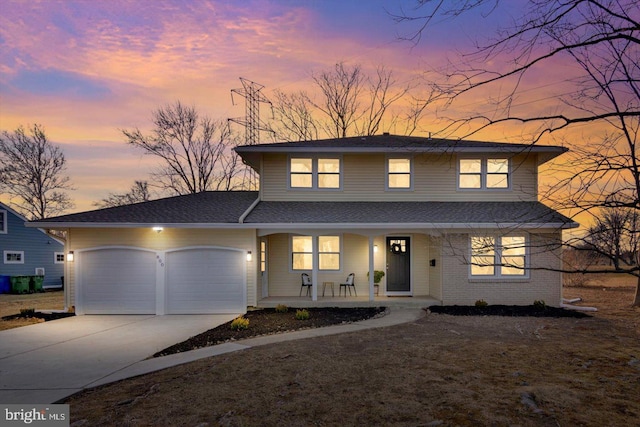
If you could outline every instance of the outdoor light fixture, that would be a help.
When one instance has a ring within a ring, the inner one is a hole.
[[[374,253],[377,253],[378,251],[378,246],[376,245],[374,245],[373,249]]]
[[[163,231],[163,227],[158,226],[154,226],[152,229],[158,233],[162,232]]]
[[[74,260],[74,253],[73,251],[69,251],[67,254],[67,258],[66,258],[68,262],[73,262]]]
[[[248,251],[246,255],[246,259],[248,262],[252,261],[252,252],[250,251]]]

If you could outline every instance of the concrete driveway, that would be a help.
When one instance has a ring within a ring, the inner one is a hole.
[[[167,347],[231,320],[238,315],[228,314],[224,315],[95,315],[77,316],[4,331],[0,331],[0,402],[5,404],[52,403],[85,388],[101,382],[100,380],[132,365]]]

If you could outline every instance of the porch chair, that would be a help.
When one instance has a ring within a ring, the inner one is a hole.
[[[307,286],[306,295],[306,296],[310,296],[311,292],[312,282],[310,276],[306,273],[302,273],[301,276],[301,287],[299,296],[301,296],[303,288]]]
[[[346,296],[347,289],[349,289],[349,293],[351,296],[351,288],[353,288],[353,293],[354,291],[355,296],[357,296],[357,294],[354,281],[355,275],[354,273],[350,273],[347,278],[345,283],[340,283],[339,293],[339,297],[342,289],[344,286],[345,290],[345,296],[344,294],[345,298]]]

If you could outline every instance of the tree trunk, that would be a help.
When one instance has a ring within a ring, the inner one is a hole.
[[[631,305],[634,306],[640,306],[640,276],[638,276],[638,280],[637,282],[635,295],[633,304]]]

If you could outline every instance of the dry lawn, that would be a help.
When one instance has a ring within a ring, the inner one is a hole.
[[[34,318],[26,319],[22,318],[9,320],[1,320],[2,317],[20,313],[20,309],[28,309],[33,308],[37,310],[64,310],[64,293],[61,289],[54,291],[48,291],[43,293],[23,294],[13,295],[15,294],[0,294],[0,330],[4,330],[41,322],[44,320]]]
[[[66,400],[71,406],[72,425],[111,426],[272,426],[366,426],[373,425],[396,426],[638,426],[640,420],[640,309],[629,307],[634,290],[628,286],[604,287],[598,286],[565,289],[566,297],[583,296],[583,304],[599,307],[594,318],[578,319],[480,317],[458,317],[430,314],[410,324],[340,335],[289,342],[255,348],[207,359],[86,391]]]

